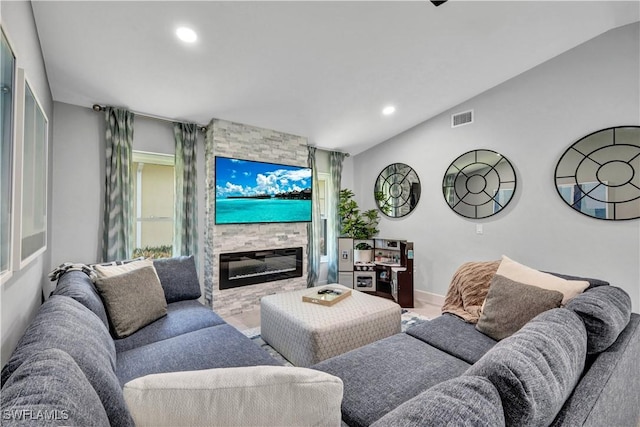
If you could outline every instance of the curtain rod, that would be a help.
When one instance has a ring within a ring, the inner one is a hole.
[[[183,122],[185,121],[172,119],[155,115],[148,114],[135,111],[130,111],[134,114],[143,117],[161,121],[172,122]],[[100,112],[105,111],[106,106],[104,106],[97,104],[93,104],[92,109],[96,112]],[[198,129],[204,133],[206,133],[206,126],[196,123],[195,123]]]
[[[317,149],[322,150],[328,152],[339,152],[345,155],[345,157],[351,157],[350,153],[327,148],[318,146],[312,144],[308,144],[308,146],[313,147],[314,147]]]

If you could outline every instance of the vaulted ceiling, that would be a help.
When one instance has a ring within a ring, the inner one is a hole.
[[[309,137],[310,144],[355,154],[381,142],[511,78],[606,31],[639,20],[639,1],[449,1],[436,8],[430,1],[287,1],[283,2],[151,1],[36,1],[32,4],[53,97],[57,101],[88,107],[95,103],[127,107],[135,111],[205,124],[214,117]],[[188,45],[174,37],[179,26],[191,27],[198,35],[197,41]],[[394,105],[396,112],[385,117],[381,109]]]

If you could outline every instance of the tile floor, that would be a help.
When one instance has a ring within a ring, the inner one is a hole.
[[[259,327],[260,325],[260,310],[258,307],[257,309],[241,313],[236,315],[225,317],[224,320],[239,330],[244,330]],[[427,303],[419,300],[415,300],[415,307],[408,310],[427,317],[432,318],[439,316],[441,313],[439,306]]]

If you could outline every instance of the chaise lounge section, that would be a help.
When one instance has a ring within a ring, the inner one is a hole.
[[[640,384],[637,379],[640,356],[640,315],[631,312],[631,298],[621,289],[597,279],[580,279],[588,283],[588,288],[561,307],[544,310],[507,338],[497,340],[480,332],[476,326],[453,314],[446,313],[431,321],[416,325],[401,333],[319,363],[311,367],[342,378],[344,385],[342,421],[348,426],[405,427],[431,425],[588,426],[640,426]],[[497,275],[488,275],[492,287]],[[581,278],[562,276],[574,280]]]

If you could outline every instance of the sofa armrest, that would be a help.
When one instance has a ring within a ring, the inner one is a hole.
[[[340,426],[343,388],[342,380],[327,373],[304,368],[273,366],[253,366],[155,374],[135,379],[125,384],[124,391],[125,400],[137,426],[288,426],[327,425]]]
[[[579,425],[584,426],[601,426],[605,425],[616,426],[640,426],[640,383],[637,378],[638,366],[638,361],[640,357],[640,315],[632,313],[629,323],[619,336],[615,343],[598,355],[586,371],[551,426]]]

